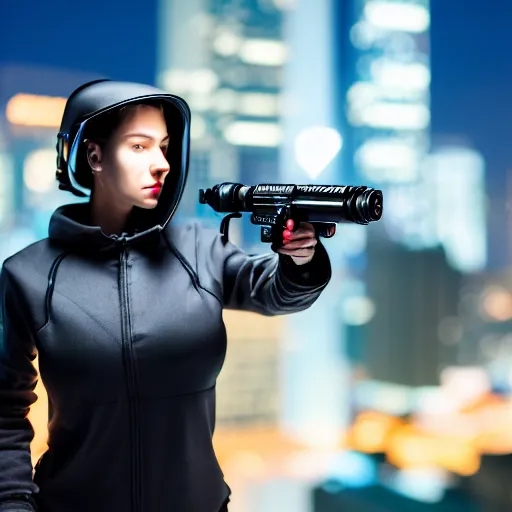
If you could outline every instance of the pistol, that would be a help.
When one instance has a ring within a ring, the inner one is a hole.
[[[229,213],[222,220],[220,229],[224,243],[228,243],[229,233],[229,223],[232,218],[241,218],[243,212],[250,212],[252,224],[261,225],[261,242],[281,244],[282,240],[282,232],[286,228],[288,219],[292,219],[298,228],[299,222],[309,222],[314,226],[317,236],[329,238],[335,235],[337,223],[354,223],[366,225],[381,218],[383,207],[383,196],[382,191],[364,186],[321,185],[269,184],[250,186],[239,183],[224,182],[207,189],[199,189],[199,203],[208,205],[218,213]]]

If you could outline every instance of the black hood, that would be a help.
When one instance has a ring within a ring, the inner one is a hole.
[[[65,108],[58,138],[57,177],[61,189],[67,190],[78,196],[86,196],[91,193],[78,182],[75,166],[85,126],[91,119],[126,105],[149,100],[159,100],[163,106],[170,140],[170,144],[167,157],[171,170],[167,176],[156,208],[149,210],[134,208],[127,227],[122,238],[129,242],[158,233],[163,230],[173,217],[182,198],[188,175],[190,143],[190,109],[183,99],[151,86],[136,83],[102,80],[83,85],[70,95]],[[106,236],[98,226],[92,226],[89,203],[65,205],[57,209],[51,219],[49,233],[50,239],[67,244],[95,247],[106,247],[120,238],[115,236]]]

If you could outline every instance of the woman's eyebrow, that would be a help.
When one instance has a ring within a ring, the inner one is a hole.
[[[124,138],[130,138],[137,137],[144,138],[148,139],[155,140],[155,137],[146,133],[129,133],[124,136]],[[169,134],[162,139],[162,141],[167,141],[169,138]]]

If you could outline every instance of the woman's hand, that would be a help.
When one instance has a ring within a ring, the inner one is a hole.
[[[286,224],[287,229],[283,231],[283,245],[275,251],[284,255],[289,255],[297,265],[303,265],[309,263],[313,258],[317,241],[315,230],[312,224],[304,222],[300,223],[299,228],[294,231],[294,221],[290,219]]]

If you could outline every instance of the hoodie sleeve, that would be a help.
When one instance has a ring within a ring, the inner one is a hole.
[[[306,310],[316,301],[331,279],[331,263],[325,247],[319,242],[316,247],[315,255],[310,263],[300,266],[296,265],[290,257],[273,253],[253,256],[246,253],[230,242],[224,245],[220,234],[215,233],[211,245],[210,263],[215,268],[222,291],[224,307],[228,309],[251,311],[270,316],[294,313]]]
[[[0,274],[0,512],[34,512],[36,508],[31,496],[38,490],[32,479],[32,465],[30,447],[34,434],[33,429],[27,417],[30,406],[38,399],[34,392],[37,379],[37,372],[32,363],[36,355],[34,339],[29,324],[27,314],[24,310],[21,294],[17,291],[4,265]]]

